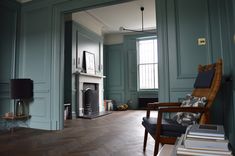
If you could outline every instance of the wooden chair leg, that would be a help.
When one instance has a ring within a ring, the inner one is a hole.
[[[147,143],[148,133],[146,129],[145,131],[144,138],[143,151],[146,151],[146,147]]]
[[[159,141],[155,140],[154,154],[154,156],[156,156],[158,154],[159,146]]]

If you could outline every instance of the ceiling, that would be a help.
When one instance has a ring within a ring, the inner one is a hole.
[[[120,27],[123,27],[127,29],[136,30],[142,30],[142,17],[140,7],[142,6],[144,7],[143,16],[143,26],[144,30],[149,30],[156,29],[156,21],[155,4],[155,0],[134,0],[132,1],[115,5],[88,10],[77,12],[72,14],[72,19],[83,25],[96,32],[99,34],[105,34],[122,33],[126,32],[120,30]],[[21,3],[26,3],[33,0],[16,0]]]
[[[144,30],[156,29],[155,2],[155,0],[137,0],[129,2],[119,4],[117,5],[113,5],[84,11],[76,12],[78,13],[73,13],[73,19],[83,25],[84,22],[88,22],[90,26],[92,25],[98,27],[100,27],[102,34],[118,33],[122,32],[123,33],[124,32],[120,30],[120,27],[123,27],[127,29],[137,30],[141,30],[142,28],[142,17],[140,7],[143,6],[144,8],[143,17],[144,26]],[[90,20],[93,20],[93,24],[91,23],[92,21]]]

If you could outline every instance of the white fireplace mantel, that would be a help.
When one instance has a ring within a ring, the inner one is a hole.
[[[99,96],[99,110],[100,112],[104,111],[103,102],[104,102],[103,95],[103,78],[105,78],[105,76],[101,75],[95,75],[79,72],[81,73],[76,73],[77,77],[77,95],[78,99],[77,110],[77,116],[79,116],[83,114],[83,109],[84,111],[83,104],[83,84],[86,83],[91,83],[98,84]]]
[[[89,74],[80,72],[79,74],[78,72],[78,75],[86,77],[92,77],[101,78],[105,78],[105,76],[101,75],[96,75],[98,74],[94,75],[95,74]]]

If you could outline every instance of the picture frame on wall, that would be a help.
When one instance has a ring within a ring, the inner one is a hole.
[[[87,74],[94,74],[95,76],[95,54],[92,53],[87,51],[84,51],[85,63],[85,70]]]

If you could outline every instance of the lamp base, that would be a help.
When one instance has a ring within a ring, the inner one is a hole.
[[[24,102],[21,100],[20,100],[16,102],[16,116],[20,116],[25,115],[24,108]]]

